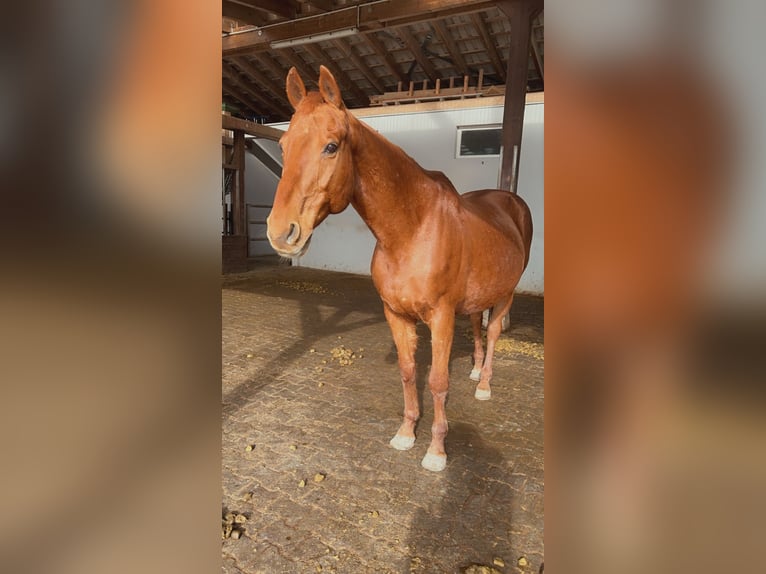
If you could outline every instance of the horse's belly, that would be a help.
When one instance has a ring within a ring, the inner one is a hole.
[[[490,264],[476,265],[469,270],[464,295],[457,306],[456,311],[461,314],[469,314],[480,312],[508,299],[513,293],[523,271],[523,263],[515,258],[504,260],[501,256]]]

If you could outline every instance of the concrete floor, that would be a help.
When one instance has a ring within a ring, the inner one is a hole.
[[[241,537],[222,540],[224,573],[365,573],[538,572],[543,559],[543,302],[540,298],[517,296],[511,312],[512,327],[499,341],[490,402],[473,399],[474,384],[470,379],[472,345],[468,317],[458,318],[450,367],[451,385],[447,408],[450,430],[447,438],[448,466],[441,474],[426,471],[419,465],[429,443],[433,409],[426,382],[430,351],[428,328],[419,325],[418,382],[423,412],[414,449],[401,453],[387,445],[401,421],[403,402],[395,350],[378,296],[369,277],[265,264],[246,273],[224,276],[222,293],[223,429],[223,513],[241,513],[248,519],[239,526]],[[356,353],[350,365],[332,357],[343,352],[341,346]]]

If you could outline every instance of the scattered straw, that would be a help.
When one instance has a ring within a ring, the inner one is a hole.
[[[277,285],[301,292],[308,292],[318,294],[328,294],[332,293],[329,289],[317,283],[302,281],[287,281],[279,280],[275,282]]]

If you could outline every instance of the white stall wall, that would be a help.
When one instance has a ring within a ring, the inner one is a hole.
[[[262,205],[270,206],[267,208],[260,208],[248,207],[247,211],[248,223],[248,257],[276,254],[266,239],[266,224],[249,223],[254,220],[264,221],[270,212],[279,178],[254,156],[250,152],[245,152],[245,200],[247,204]],[[267,140],[259,140],[258,144],[270,154],[280,165],[281,157],[277,144]],[[265,239],[255,241],[253,239]]]
[[[498,187],[500,158],[456,158],[457,126],[502,124],[503,106],[494,106],[378,115],[359,118],[399,146],[425,168],[444,172],[460,193],[478,189]],[[543,295],[544,289],[544,164],[543,141],[544,103],[528,103],[526,108],[519,174],[518,192],[530,206],[534,225],[534,234],[529,265],[518,286],[518,291]],[[354,209],[350,207],[344,213],[328,217],[314,232],[310,249],[304,256],[293,261],[294,265],[364,274],[370,274],[370,264],[375,243],[374,238]],[[286,130],[289,124],[278,124],[274,126]]]

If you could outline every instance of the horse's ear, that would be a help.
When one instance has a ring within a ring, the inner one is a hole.
[[[286,85],[286,91],[288,99],[293,108],[296,109],[306,94],[305,86],[295,67],[291,67],[287,76]]]
[[[338,108],[343,109],[344,105],[339,87],[333,75],[324,65],[320,65],[319,86],[320,92],[323,98],[326,102],[330,103]]]

